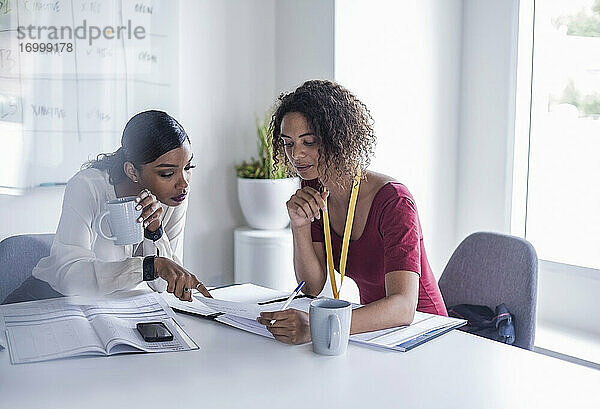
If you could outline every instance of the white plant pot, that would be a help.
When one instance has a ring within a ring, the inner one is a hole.
[[[286,228],[290,222],[287,210],[286,203],[300,186],[300,181],[298,177],[282,179],[251,179],[238,177],[238,196],[240,205],[245,218],[249,226],[256,229],[269,229],[273,230]]]

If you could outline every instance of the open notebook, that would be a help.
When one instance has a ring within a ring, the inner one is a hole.
[[[176,323],[174,312],[157,293],[147,293],[142,295],[126,298],[97,300],[93,302],[78,297],[62,298],[4,305],[0,306],[0,322],[6,330],[6,336],[12,364],[42,361],[67,357],[90,355],[110,355],[134,352],[161,352],[190,350],[199,348]],[[137,322],[162,321],[173,335],[173,341],[157,342],[146,342],[136,329]]]

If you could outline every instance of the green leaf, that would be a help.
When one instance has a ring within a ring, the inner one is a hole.
[[[252,158],[250,162],[243,161],[242,164],[235,167],[237,176],[244,178],[279,179],[287,177],[287,173],[283,164],[279,163],[277,169],[273,169],[274,162],[272,144],[272,135],[270,135],[268,127],[271,115],[268,111],[262,121],[256,117],[257,147],[258,159]]]

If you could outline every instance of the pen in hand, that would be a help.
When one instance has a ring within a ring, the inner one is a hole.
[[[282,311],[288,308],[292,301],[300,292],[300,291],[305,284],[305,281],[301,281],[297,287],[290,295],[284,304],[280,309],[279,311]],[[271,320],[270,325],[273,325],[276,321],[277,320]]]

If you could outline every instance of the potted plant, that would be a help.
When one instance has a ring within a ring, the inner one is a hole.
[[[258,157],[245,161],[240,165],[236,166],[236,171],[238,183],[238,197],[242,212],[249,226],[256,229],[284,229],[289,223],[289,217],[287,212],[286,203],[300,186],[299,177],[289,177],[285,165],[281,163],[274,169],[272,138],[268,128],[269,115],[262,121],[256,120],[258,147],[257,151]]]

